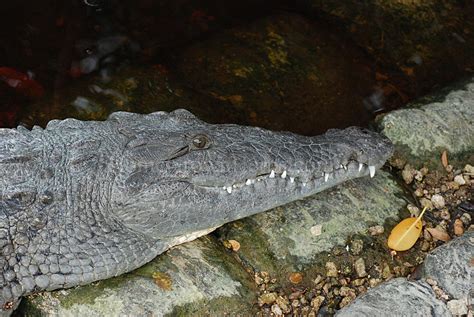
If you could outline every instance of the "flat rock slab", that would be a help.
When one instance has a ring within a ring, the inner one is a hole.
[[[467,232],[462,236],[451,241],[441,246],[430,253],[425,259],[422,269],[422,276],[426,278],[430,278],[438,282],[438,285],[451,296],[457,299],[467,298],[469,292],[473,289],[474,281],[473,269],[474,267],[472,261],[474,257],[474,231]]]
[[[339,186],[303,200],[297,201],[261,214],[232,223],[220,229],[220,233],[223,239],[238,240],[241,246],[238,255],[242,262],[259,271],[267,271],[276,276],[314,265],[314,261],[319,253],[330,250],[337,245],[343,245],[349,235],[366,230],[370,225],[381,224],[389,217],[398,218],[398,212],[407,203],[401,198],[402,192],[388,172],[380,171],[373,179],[367,177],[347,182]]]
[[[439,163],[439,158],[442,151],[447,150],[450,161],[455,160],[467,162],[472,162],[474,154],[474,78],[457,85],[444,95],[434,95],[423,99],[416,103],[409,105],[409,109],[401,109],[389,113],[382,118],[379,123],[382,133],[388,137],[396,146],[396,154],[407,159],[415,165],[420,165],[425,162],[430,161]]]
[[[362,316],[367,317],[392,316],[396,317],[403,316],[452,316],[444,303],[436,298],[434,292],[426,282],[422,281],[408,281],[404,278],[397,278],[371,289],[366,293],[358,298],[350,305],[345,307],[338,312],[335,316],[342,317],[355,317]]]
[[[236,263],[220,250],[210,238],[205,237],[189,243],[175,247],[141,268],[128,274],[89,285],[72,289],[46,292],[26,298],[26,314],[40,316],[158,316],[182,314],[191,315],[214,315],[243,313],[252,314],[252,306],[255,301],[255,292],[252,282]]]

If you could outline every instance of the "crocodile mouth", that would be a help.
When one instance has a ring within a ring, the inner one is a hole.
[[[303,189],[306,188],[310,189],[316,187],[322,187],[326,185],[330,185],[344,181],[348,179],[369,175],[374,178],[376,169],[381,166],[369,165],[353,160],[349,160],[347,164],[341,164],[337,167],[329,171],[315,173],[311,174],[307,172],[303,174],[298,170],[289,171],[291,169],[278,168],[272,169],[268,172],[259,174],[252,178],[238,180],[225,185],[215,185],[194,183],[194,185],[208,189],[218,189],[231,194],[237,191],[252,187],[256,184],[264,183],[277,182],[280,186],[282,181],[288,186],[292,186]]]

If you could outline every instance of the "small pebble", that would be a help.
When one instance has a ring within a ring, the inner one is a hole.
[[[345,286],[344,286],[340,288],[340,295],[344,297],[349,296],[354,298],[356,297],[356,293],[355,290],[349,287]]]
[[[379,235],[384,233],[384,227],[380,225],[376,225],[376,226],[369,227],[368,230],[370,234],[370,235],[375,236]]]
[[[258,300],[259,301],[259,305],[261,306],[265,304],[270,304],[274,303],[277,299],[278,297],[277,293],[272,292],[270,293],[266,293],[260,296]]]
[[[363,248],[363,241],[360,239],[353,239],[350,244],[350,250],[353,255],[358,255],[362,252]]]
[[[471,224],[472,218],[470,214],[468,213],[464,213],[460,218],[460,219],[463,223],[465,226],[469,226]]]
[[[279,296],[276,301],[276,304],[281,308],[284,313],[288,313],[292,310],[291,309],[289,305],[289,300],[286,298],[282,296]]]
[[[463,170],[465,172],[469,174],[474,175],[474,166],[470,165],[471,164],[466,164]]]
[[[349,296],[347,296],[343,298],[339,304],[339,307],[342,308],[346,306],[352,302],[355,299]]]
[[[382,270],[382,275],[383,279],[387,280],[388,279],[392,278],[393,274],[391,273],[390,266],[386,263],[385,262]]]
[[[334,262],[327,262],[325,266],[327,271],[326,276],[331,277],[337,277],[338,275],[338,271],[336,266]]]
[[[460,185],[456,182],[452,181],[453,182],[448,182],[447,185],[449,189],[455,190],[459,189]]]
[[[325,299],[325,297],[320,295],[315,297],[314,297],[311,302],[311,306],[317,311],[321,306]]]
[[[359,286],[363,285],[364,284],[366,279],[362,278],[357,279],[353,280],[351,284],[356,287]]]
[[[363,258],[358,258],[354,264],[354,267],[358,277],[363,277],[367,276],[366,268],[365,267],[365,262]]]
[[[409,164],[406,164],[403,170],[402,171],[402,177],[406,184],[408,184],[412,183],[415,175],[416,170]]]
[[[428,241],[424,240],[421,245],[421,249],[422,251],[427,252],[430,248],[430,243]]]
[[[282,316],[283,314],[282,310],[281,309],[278,305],[279,304],[276,304],[272,305],[271,309],[272,313],[276,315],[277,316]]]
[[[377,278],[373,278],[369,279],[369,285],[370,287],[374,287],[381,283],[381,280]]]
[[[440,213],[440,217],[444,220],[449,220],[451,217],[450,213],[448,209],[449,208],[443,208]]]
[[[454,299],[447,302],[447,306],[449,310],[452,314],[454,316],[460,316],[467,315],[468,313],[468,304],[462,299],[458,300]]]
[[[301,305],[300,301],[296,299],[292,301],[291,306],[295,308],[298,307],[302,306]]]
[[[314,284],[319,284],[323,279],[323,278],[319,273],[313,281]]]
[[[408,210],[412,216],[417,216],[415,217],[419,216],[420,212],[419,208],[418,207],[411,204],[408,204],[407,207]]]
[[[421,198],[420,201],[420,203],[423,208],[427,208],[428,210],[432,210],[434,209],[433,204],[430,199],[425,198]]]
[[[454,182],[455,182],[460,185],[465,185],[466,183],[466,182],[463,176],[461,175],[456,175],[454,178]]]
[[[438,195],[440,194],[436,194],[431,197],[431,202],[432,202],[434,207],[438,209],[443,208],[445,205],[445,201],[443,197],[444,196]]]
[[[423,190],[422,188],[417,188],[414,193],[416,195],[414,196],[421,197],[424,195]]]
[[[418,171],[415,171],[415,173],[414,177],[417,181],[421,182],[422,181],[424,176],[422,172]]]

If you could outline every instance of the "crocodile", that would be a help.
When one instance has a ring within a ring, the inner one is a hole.
[[[332,129],[319,136],[306,136],[232,124],[212,124],[204,122],[186,110],[180,109],[172,112],[156,112],[149,114],[115,112],[104,121],[82,121],[74,119],[51,120],[44,129],[35,125],[31,130],[21,126],[15,129],[0,129],[0,305],[3,315],[9,315],[24,295],[41,291],[73,287],[116,276],[138,268],[173,246],[198,238],[225,224],[316,193],[350,179],[375,174],[393,152],[393,146],[387,138],[367,129],[351,127],[342,130]]]

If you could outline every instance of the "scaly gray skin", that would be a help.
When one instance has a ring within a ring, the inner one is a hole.
[[[112,114],[105,122],[85,122],[72,119],[50,121],[45,130],[35,126],[31,131],[24,128],[0,130],[0,304],[5,314],[10,312],[22,295],[38,291],[72,287],[119,275],[139,267],[174,245],[194,239],[224,224],[316,193],[347,180],[375,173],[392,153],[392,146],[387,139],[373,132],[353,127],[342,130],[331,130],[322,136],[306,137],[284,132],[274,132],[254,127],[207,124],[183,109],[169,113],[161,112],[144,115],[120,112]]]

